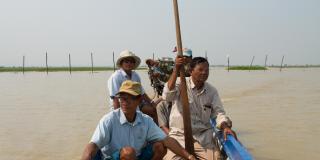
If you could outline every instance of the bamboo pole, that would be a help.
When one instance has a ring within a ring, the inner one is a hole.
[[[252,66],[255,56],[253,56],[253,57],[250,64],[249,71],[250,73]]]
[[[185,148],[189,153],[194,155],[194,149],[192,132],[191,123],[190,113],[187,89],[185,76],[185,72],[184,67],[181,67],[180,72],[180,78],[181,82],[180,87],[181,98],[183,107],[183,116],[184,130],[185,144]],[[180,24],[179,15],[178,4],[177,0],[173,0],[174,12],[175,21],[176,31],[177,46],[178,52],[178,56],[182,56],[182,42],[181,35]]]
[[[72,71],[71,66],[71,55],[69,53],[69,70],[70,76]]]
[[[91,51],[91,69],[93,75],[93,53]]]
[[[282,70],[282,69],[284,58],[284,54],[282,57],[280,68],[280,73]]]
[[[47,51],[46,53],[46,72],[48,76],[48,60]]]

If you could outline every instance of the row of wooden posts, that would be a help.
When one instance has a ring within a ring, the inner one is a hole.
[[[48,56],[47,51],[45,55],[46,59],[45,57],[46,61],[46,71],[47,75],[49,73],[48,60]],[[71,56],[69,53],[68,57],[69,65],[69,73],[72,74],[72,69],[71,60]],[[89,54],[91,55],[91,71],[93,74],[94,70],[93,57],[93,53]],[[23,75],[25,71],[25,56],[23,56],[22,69]],[[113,54],[113,62],[114,66],[113,67],[115,72],[115,66],[114,55],[114,51]]]
[[[227,64],[228,68],[227,66],[228,69],[228,73],[230,69],[230,58],[228,55],[227,60],[228,66]],[[255,56],[253,56],[250,64],[249,71],[250,73],[252,66],[253,62],[255,58]],[[282,57],[280,68],[280,72],[281,72],[283,67],[284,55]],[[265,56],[265,60],[264,67],[266,68],[267,67],[267,63],[268,55]]]
[[[69,65],[69,73],[72,74],[71,56],[69,53],[68,57]],[[48,56],[47,51],[45,55],[46,59],[46,72],[48,75],[49,70],[48,63]],[[91,55],[91,71],[93,74],[94,70],[93,55],[93,53],[91,53]],[[227,67],[228,73],[230,70],[230,56],[227,56]],[[23,75],[25,71],[25,56],[23,56],[23,60],[22,67]],[[251,70],[251,68],[253,64],[255,57],[256,56],[253,56],[250,64],[249,73]],[[282,58],[280,68],[280,73],[282,70],[283,66],[284,56],[282,56]],[[267,56],[266,54],[265,59],[264,67],[267,67],[267,63],[268,55]],[[113,53],[113,66],[115,72],[115,62],[114,51]],[[207,50],[205,53],[205,58],[208,59],[207,54]],[[153,54],[153,61],[154,59],[154,52]]]

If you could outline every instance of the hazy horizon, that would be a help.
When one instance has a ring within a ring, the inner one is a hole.
[[[176,43],[173,9],[171,0],[159,1],[141,0],[137,1],[123,0],[106,0],[102,1],[76,0],[63,1],[59,0],[52,1],[36,0],[24,1],[20,0],[0,1],[0,45],[0,66],[22,66],[22,56],[26,57],[26,66],[45,66],[45,53],[48,52],[48,66],[68,66],[68,54],[71,54],[72,66],[91,66],[90,53],[94,54],[94,65],[99,66],[113,66],[112,55],[113,50],[117,59],[119,53],[125,49],[131,50],[141,57],[143,63],[145,59],[152,58],[152,53],[155,53],[155,57],[174,57],[172,50]],[[301,1],[297,0],[269,0],[255,1],[251,0],[237,1],[215,1],[209,0],[195,1],[187,0],[183,1],[179,0],[179,5],[183,47],[192,48],[194,56],[205,56],[206,51],[211,65],[224,65],[228,62],[226,56],[230,55],[230,65],[249,65],[253,56],[255,56],[254,65],[264,65],[265,58],[268,54],[268,65],[280,65],[282,56],[285,55],[284,64],[291,65],[315,65],[320,64],[320,30],[320,10],[316,7],[320,6],[320,1],[312,0]]]

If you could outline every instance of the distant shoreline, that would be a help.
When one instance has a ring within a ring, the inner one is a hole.
[[[45,67],[24,67],[24,70],[23,67],[0,67],[0,72],[37,72],[47,72],[47,68]],[[112,67],[75,67],[71,67],[71,70],[72,72],[77,71],[112,71],[115,69]],[[48,72],[69,72],[70,70],[70,68],[68,67],[48,67]],[[136,70],[145,70],[148,68],[144,67],[140,67]]]
[[[243,66],[238,65],[234,66],[230,66],[230,70],[268,70],[268,68],[280,68],[280,66],[267,66],[266,68],[263,66],[251,66],[253,67],[247,66]],[[115,69],[112,67],[71,67],[71,70],[72,72],[77,71],[103,71],[112,71]],[[55,66],[53,67],[48,67],[48,73],[49,72],[69,72],[70,70],[70,68],[69,67],[61,66]],[[0,65],[0,72],[23,72],[23,67],[1,67]],[[47,68],[45,67],[24,67],[24,72],[46,72],[47,70]],[[281,67],[284,68],[319,68],[320,66],[320,65],[292,65],[288,66],[289,65]],[[212,65],[209,67],[223,67],[227,70],[227,66],[221,65]],[[148,69],[147,66],[142,66],[136,69],[137,70],[146,70]]]

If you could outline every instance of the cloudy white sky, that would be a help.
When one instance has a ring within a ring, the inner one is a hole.
[[[106,66],[112,66],[112,52],[114,51],[117,57],[121,50],[129,49],[133,51],[144,60],[149,57],[155,52],[156,57],[168,56],[173,57],[171,51],[176,43],[173,13],[172,0],[0,0],[0,66],[19,66],[22,62],[22,56],[26,56],[26,66],[43,66],[45,62],[45,52],[48,52],[50,66],[66,66],[68,62],[68,54],[71,54],[73,66],[85,66],[90,65],[90,53],[93,52],[95,65]],[[256,56],[254,64],[263,65],[266,53],[268,56],[268,64],[280,64],[282,55],[285,55],[285,63],[290,65],[299,64],[320,64],[320,0],[179,0],[180,15],[183,45],[192,49],[195,56],[204,56],[205,51],[207,51],[210,62],[216,64],[226,64],[226,55],[230,55],[232,64],[239,64],[246,65],[250,63],[252,56]]]

